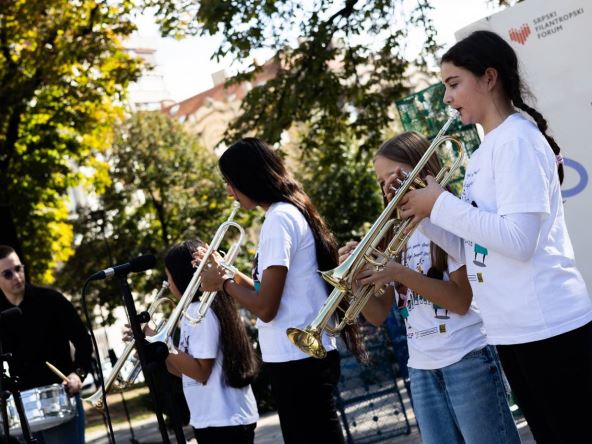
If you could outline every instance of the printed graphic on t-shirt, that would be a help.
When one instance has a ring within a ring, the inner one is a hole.
[[[399,311],[406,321],[412,311],[418,306],[431,305],[434,312],[434,318],[443,320],[450,319],[447,309],[426,299],[421,295],[410,289],[408,290],[405,298],[401,297],[398,304]],[[416,272],[426,275],[424,268],[426,261],[430,261],[430,242],[421,242],[414,245],[408,246],[405,256],[405,263],[409,265],[415,263]],[[414,337],[419,338],[439,333],[446,334],[446,327],[444,323],[424,330],[414,330],[408,321],[407,323],[408,331],[408,338]]]
[[[190,335],[186,328],[182,328],[181,331],[178,348],[179,351],[189,354],[189,339]],[[189,387],[199,385],[197,384],[201,384],[191,377],[183,376],[182,379],[182,383],[184,387]]]
[[[470,192],[476,178],[480,171],[480,168],[473,171],[466,171],[465,178],[463,184],[463,189],[462,189],[460,198],[467,203],[470,199]]]
[[[403,319],[406,319],[409,315],[409,310],[407,307],[409,289],[403,285],[399,284],[396,288],[399,295],[397,302],[397,308]]]
[[[449,319],[448,313],[448,309],[442,307],[437,304],[433,303],[433,307],[435,314],[434,318],[439,319]]]
[[[477,203],[471,199],[471,189],[475,182],[476,176],[480,173],[480,168],[477,169],[466,174],[461,195],[461,199],[466,202],[470,202],[473,207],[478,208]],[[488,249],[478,243],[465,240],[466,245],[473,247],[474,259],[473,264],[480,267],[486,267],[485,260],[488,253]],[[483,282],[482,278],[473,274],[473,281]],[[472,280],[470,276],[468,280]],[[479,272],[478,275],[482,275]]]
[[[178,349],[183,352],[185,353],[189,353],[189,344],[188,346],[189,338],[189,334],[186,332],[182,331],[181,338],[180,336]]]
[[[485,247],[477,243],[474,243],[474,247],[473,249],[475,254],[473,263],[478,266],[481,267],[486,267],[485,262],[485,257],[486,257],[488,253],[488,249]],[[472,200],[471,204],[473,207],[478,208],[477,202],[473,201]],[[482,261],[477,261],[478,254],[482,256]]]
[[[254,286],[256,293],[259,293],[260,287],[261,285],[258,272],[258,257],[259,253],[257,252],[253,261],[252,276]]]
[[[412,327],[408,326],[407,333],[407,338],[411,340],[414,336],[417,340],[423,338],[437,334],[446,334],[447,330],[446,324],[439,324],[439,325],[427,329],[421,330],[414,330]]]
[[[424,275],[423,266],[425,259],[425,253],[422,248],[429,244],[423,244],[415,245],[407,249],[406,260],[416,260],[416,271]],[[409,312],[413,310],[415,306],[422,305],[428,305],[432,303],[427,300],[422,296],[409,288],[405,300],[406,306]]]
[[[482,283],[484,282],[483,275],[484,274],[479,272],[474,274],[469,274],[467,275],[469,282],[473,282]]]

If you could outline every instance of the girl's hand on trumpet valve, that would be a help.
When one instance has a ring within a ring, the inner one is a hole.
[[[122,330],[122,340],[125,342],[129,342],[133,340],[133,333],[132,333],[130,325],[126,323],[124,326]],[[145,324],[143,328],[143,331],[146,336],[153,336],[156,332],[146,324]]]
[[[207,253],[208,245],[204,243],[204,246],[200,246],[193,254],[192,264],[194,268],[197,268]],[[220,254],[215,250],[211,255],[209,259],[209,263],[218,265],[222,262],[222,258]]]
[[[379,292],[392,282],[397,281],[401,278],[402,274],[406,272],[408,268],[394,261],[388,261],[383,268],[378,270],[372,266],[368,266],[359,272],[356,278],[356,282],[360,286],[370,285],[374,284],[375,291]]]
[[[382,190],[388,202],[390,202],[399,188],[403,182],[408,172],[397,166],[391,175],[390,175],[382,185]]]
[[[411,221],[404,232],[408,233],[426,217],[429,217],[436,201],[440,195],[445,191],[435,179],[431,176],[427,176],[425,180],[428,185],[424,188],[407,192],[398,206],[401,218],[404,219],[411,218]]]
[[[338,258],[339,264],[340,264],[344,262],[349,256],[351,254],[358,244],[358,242],[356,241],[348,241],[345,245],[340,248],[339,248],[338,252],[339,260]]]
[[[202,291],[210,292],[213,291],[222,291],[222,286],[226,278],[226,270],[216,264],[212,265],[213,264],[209,263],[203,268],[201,275],[201,283],[200,287]]]

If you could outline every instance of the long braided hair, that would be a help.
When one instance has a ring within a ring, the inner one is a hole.
[[[210,307],[214,312],[220,324],[220,340],[223,358],[223,371],[226,383],[231,387],[238,388],[245,387],[253,381],[258,374],[260,365],[259,359],[255,353],[251,344],[237,306],[232,298],[217,294]],[[199,247],[204,245],[202,241],[197,239],[192,239],[185,241],[170,248],[165,257],[165,265],[171,276],[178,290],[183,293],[189,284],[195,271],[192,265],[192,255]],[[200,296],[199,292],[195,296],[194,301]]]
[[[519,73],[518,61],[515,51],[507,42],[496,33],[488,31],[476,31],[454,45],[442,56],[441,63],[448,62],[465,69],[477,76],[483,76],[488,67],[496,69],[504,90],[514,106],[528,113],[534,120],[538,128],[546,139],[556,156],[560,155],[560,148],[554,139],[547,134],[548,126],[547,121],[540,112],[525,103],[523,96],[528,94],[527,89],[521,80]],[[563,162],[558,162],[558,172],[560,183],[564,182]]]

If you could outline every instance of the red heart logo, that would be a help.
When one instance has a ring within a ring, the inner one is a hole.
[[[509,34],[510,40],[514,41],[523,45],[526,41],[531,33],[530,27],[526,24],[523,24],[520,28],[516,29],[512,28],[509,30]]]

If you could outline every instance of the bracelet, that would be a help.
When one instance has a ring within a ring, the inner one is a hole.
[[[230,296],[229,295],[225,289],[225,284],[226,286],[227,282],[231,281],[235,282],[233,277],[229,277],[224,280],[221,288],[223,293],[228,296]]]

